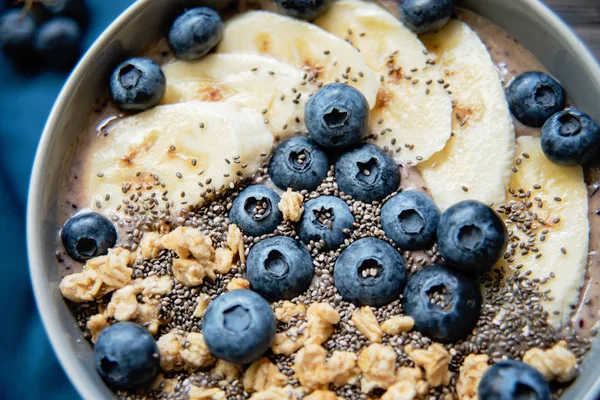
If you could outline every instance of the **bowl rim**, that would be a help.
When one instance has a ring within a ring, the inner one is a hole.
[[[43,269],[44,257],[39,227],[39,223],[42,219],[42,195],[44,184],[45,166],[52,155],[49,150],[56,126],[61,116],[61,110],[67,106],[71,93],[78,87],[87,65],[93,62],[98,53],[119,35],[121,28],[125,25],[145,8],[150,6],[151,0],[137,0],[124,11],[101,34],[87,51],[74,69],[62,89],[51,111],[38,144],[30,179],[26,218],[26,237],[30,276],[36,303],[45,331],[63,369],[80,396],[84,398],[91,398],[92,391],[89,385],[89,378],[86,372],[77,368],[77,358],[68,345],[69,338],[65,335],[59,319],[53,317],[51,302],[51,291],[46,282],[36,278]],[[525,5],[531,8],[537,15],[554,28],[579,56],[580,60],[593,75],[600,76],[600,64],[573,30],[548,7],[539,0],[519,0]],[[600,393],[600,376],[592,386],[586,395],[585,400],[594,400]]]

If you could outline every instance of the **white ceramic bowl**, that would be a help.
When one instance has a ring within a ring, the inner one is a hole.
[[[138,0],[109,27],[85,55],[64,87],[51,113],[40,142],[32,174],[28,203],[27,238],[31,274],[36,299],[47,333],[62,365],[81,396],[87,399],[109,399],[114,397],[95,371],[92,351],[62,298],[58,289],[60,278],[54,254],[55,239],[58,230],[57,213],[58,184],[76,140],[84,125],[97,95],[106,91],[109,74],[119,62],[129,56],[139,54],[146,45],[164,34],[174,6],[197,5],[203,1],[173,0]],[[578,107],[600,122],[600,69],[595,59],[570,29],[538,0],[458,0],[458,5],[471,10],[491,20],[523,43],[565,87],[571,98]],[[584,361],[581,375],[565,395],[566,399],[595,400],[600,394],[600,370],[593,364],[600,356],[600,337]],[[205,0],[204,3],[223,4],[224,0]]]

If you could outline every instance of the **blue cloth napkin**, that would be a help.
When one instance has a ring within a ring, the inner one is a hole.
[[[4,57],[0,54],[0,255],[0,311],[2,322],[0,330],[0,400],[57,399],[75,399],[79,397],[64,374],[50,346],[36,309],[31,287],[26,256],[25,229],[26,200],[30,173],[38,141],[52,106],[68,75],[55,72],[46,72],[33,76],[20,75]],[[102,32],[134,0],[87,0],[91,13],[91,23],[85,38],[85,47],[89,47]]]

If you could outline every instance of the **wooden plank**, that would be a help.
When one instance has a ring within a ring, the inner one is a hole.
[[[544,2],[560,16],[564,21],[568,23],[595,55],[600,60],[600,0],[544,0]]]

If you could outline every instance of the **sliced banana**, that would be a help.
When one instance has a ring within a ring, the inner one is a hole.
[[[508,263],[503,259],[498,266],[504,265],[512,270],[522,263],[522,271],[531,270],[530,279],[539,278],[541,282],[548,281],[541,286],[542,290],[550,289],[548,296],[554,297],[553,301],[542,301],[543,306],[549,313],[549,322],[554,326],[559,328],[566,324],[573,312],[571,306],[579,304],[580,290],[584,283],[588,261],[589,235],[588,205],[587,192],[581,167],[565,167],[554,164],[547,159],[541,150],[540,139],[536,137],[524,136],[517,139],[517,153],[526,155],[518,167],[518,172],[513,174],[509,187],[512,193],[531,193],[524,203],[531,202],[531,206],[522,213],[531,216],[536,213],[538,219],[531,222],[537,226],[537,237],[532,247],[536,247],[539,251],[527,251],[518,247],[513,256],[514,262]],[[528,236],[513,222],[509,222],[508,227],[525,243]],[[514,199],[509,193],[508,200]]]
[[[325,84],[336,82],[346,82],[360,90],[367,99],[371,107],[375,106],[379,85],[378,77],[367,65],[358,51],[346,42],[310,23],[294,19],[265,11],[251,11],[236,17],[226,23],[223,39],[216,51],[222,53],[241,52],[254,53],[272,56],[299,68],[303,68],[307,74],[307,81]]]
[[[305,104],[311,94],[318,90],[314,83],[302,84],[305,72],[286,63],[272,58],[254,54],[228,53],[212,54],[194,62],[178,61],[162,66],[167,80],[167,90],[163,100],[164,105],[191,101],[232,102],[244,107],[253,108],[262,114],[269,122],[268,126],[274,135],[282,139],[287,138],[297,133],[306,133],[306,128],[303,122]]]
[[[89,169],[87,190],[92,196],[92,208],[103,211],[110,210],[127,197],[138,191],[163,193],[167,189],[176,208],[201,203],[203,199],[202,193],[212,193],[240,178],[239,174],[247,175],[255,173],[264,159],[261,154],[269,154],[273,144],[273,137],[259,112],[230,103],[191,102],[168,105],[161,105],[142,113],[119,120],[109,127],[105,136],[98,137]]]
[[[342,0],[334,3],[324,15],[315,21],[317,25],[329,32],[349,42],[360,51],[368,66],[384,79],[378,93],[376,106],[371,113],[371,130],[378,134],[376,142],[382,147],[386,145],[401,150],[393,155],[397,161],[403,164],[415,165],[430,158],[434,154],[443,149],[451,134],[452,111],[450,97],[443,87],[441,72],[436,65],[431,65],[426,49],[418,37],[387,11],[374,3],[357,0]]]
[[[515,133],[499,74],[485,46],[475,32],[464,23],[453,19],[446,27],[437,33],[422,37],[423,42],[443,73],[443,78],[452,94],[453,106],[453,135],[444,149],[419,166],[420,171],[438,206],[443,210],[462,200],[473,199],[488,203],[500,204],[504,201],[507,185],[510,177],[515,148]]]

